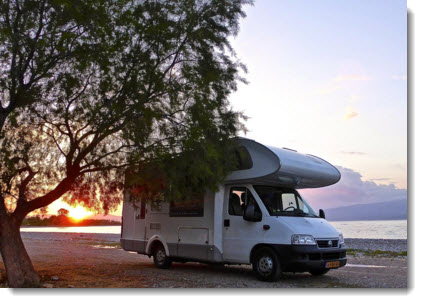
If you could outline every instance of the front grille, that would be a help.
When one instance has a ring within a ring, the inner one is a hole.
[[[316,241],[319,248],[334,248],[338,247],[338,240],[318,240]],[[331,241],[331,246],[330,244]]]

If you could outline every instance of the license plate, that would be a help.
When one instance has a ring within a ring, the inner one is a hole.
[[[336,268],[340,267],[340,261],[334,261],[330,262],[326,262],[325,268]]]

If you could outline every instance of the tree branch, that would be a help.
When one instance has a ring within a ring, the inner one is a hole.
[[[26,215],[31,212],[39,208],[45,207],[61,197],[64,194],[71,189],[72,185],[76,179],[80,175],[79,171],[75,170],[69,175],[60,182],[53,190],[42,196],[34,199],[25,203],[18,204],[13,214],[14,217],[21,222]]]
[[[80,167],[81,169],[82,170],[89,167],[93,165],[99,165],[101,160],[109,156],[117,153],[122,149],[127,147],[131,147],[131,145],[123,145],[118,148],[110,152],[106,153],[94,160]]]
[[[0,195],[0,218],[6,217],[7,215],[7,211],[5,203],[5,199],[4,199],[3,195]]]

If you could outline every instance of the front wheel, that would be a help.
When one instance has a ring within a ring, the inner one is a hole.
[[[274,251],[274,250],[268,247],[263,247],[258,250],[254,255],[253,262],[253,269],[259,280],[271,282],[279,280],[282,274],[281,265],[278,255]]]
[[[156,266],[157,267],[161,269],[166,269],[170,267],[172,263],[171,259],[167,256],[164,248],[162,244],[159,244],[154,248],[153,259]]]
[[[317,270],[311,270],[310,273],[315,276],[320,276],[325,274],[329,272],[329,269],[321,269]]]

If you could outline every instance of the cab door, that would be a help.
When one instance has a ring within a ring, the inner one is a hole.
[[[264,236],[264,231],[262,221],[258,222],[250,222],[243,219],[243,213],[248,203],[255,203],[256,211],[261,213],[262,218],[262,211],[250,189],[246,186],[227,186],[224,204],[223,215],[223,222],[224,226],[223,231],[223,257],[225,261],[244,263],[249,263],[250,252],[254,245],[261,242]]]

